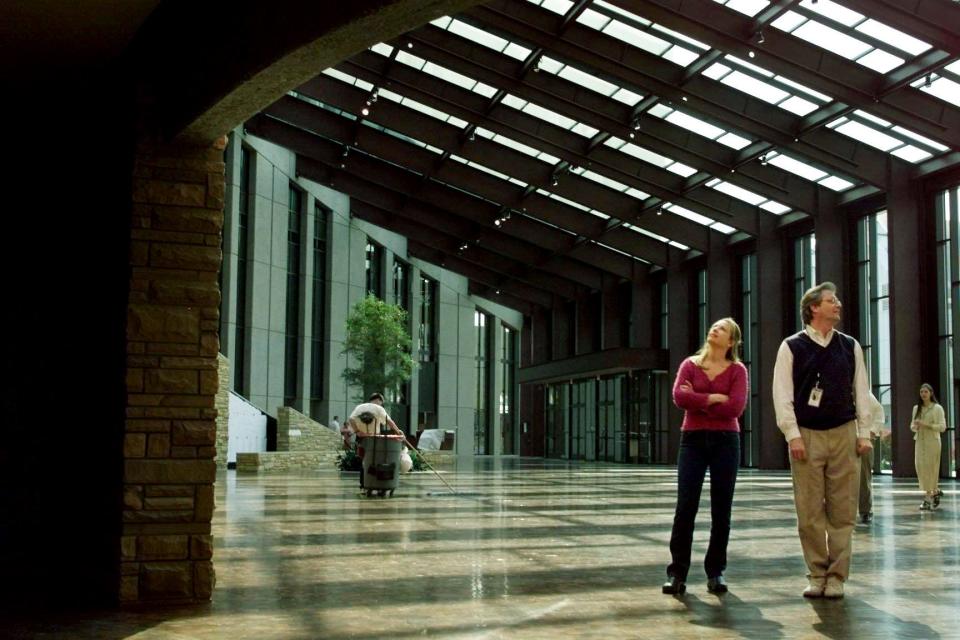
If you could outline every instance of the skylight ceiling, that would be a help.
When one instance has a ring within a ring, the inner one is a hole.
[[[892,169],[922,175],[949,162],[960,119],[960,61],[946,53],[950,40],[923,40],[922,21],[897,8],[873,16],[864,0],[777,2],[762,0],[718,0],[702,6],[715,22],[673,0],[497,0],[454,17],[444,17],[388,43],[381,43],[326,72],[330,101],[321,93],[293,94],[343,124],[325,123],[325,131],[378,130],[371,146],[358,146],[359,154],[410,170],[425,183],[437,183],[507,213],[476,222],[496,233],[516,234],[510,212],[573,244],[549,252],[621,274],[625,256],[635,263],[665,264],[666,249],[708,251],[712,231],[737,241],[758,232],[757,218],[822,211],[823,186],[840,205],[882,191]],[[835,55],[823,68],[810,56],[792,62],[780,47],[798,37],[805,57],[818,47]],[[870,76],[880,94],[875,105],[854,100]],[[727,15],[732,24],[752,23],[757,32],[716,34]],[[763,45],[763,28],[776,57],[752,54]],[[359,144],[355,134],[338,133],[345,151]],[[844,68],[860,74],[856,82],[834,72]],[[398,141],[412,145],[408,162]],[[892,99],[909,92],[909,102]],[[533,270],[550,268],[533,260]]]
[[[790,10],[773,22],[772,26],[867,67],[879,73],[887,73],[901,66],[908,60],[929,50],[931,45],[879,21],[852,10],[830,0],[801,0],[796,11]]]

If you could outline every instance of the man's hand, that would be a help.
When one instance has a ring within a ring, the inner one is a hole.
[[[805,446],[802,437],[798,437],[789,441],[789,450],[791,459],[797,461],[802,461],[806,459],[806,455]]]
[[[872,451],[873,447],[870,438],[857,438],[856,451],[858,456],[861,456],[871,451]]]

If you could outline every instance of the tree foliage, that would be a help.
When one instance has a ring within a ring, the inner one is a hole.
[[[360,394],[357,400],[362,400],[375,391],[381,392],[389,398],[397,395],[402,384],[412,377],[414,362],[410,354],[411,339],[407,326],[407,313],[401,307],[383,302],[373,295],[369,295],[354,306],[346,320],[346,339],[343,353],[349,355],[357,366],[345,368],[342,375],[345,381]]]

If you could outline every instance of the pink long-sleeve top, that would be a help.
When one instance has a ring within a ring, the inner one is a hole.
[[[692,430],[740,431],[738,419],[745,409],[749,391],[749,382],[746,368],[741,362],[733,362],[711,381],[706,374],[691,358],[686,358],[679,368],[673,388],[673,398],[676,406],[684,410],[685,414],[681,429],[685,431]],[[722,403],[708,404],[709,395],[714,393],[728,395],[728,400]],[[691,389],[682,388],[683,382],[690,382]]]

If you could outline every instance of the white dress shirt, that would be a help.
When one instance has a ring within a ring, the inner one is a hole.
[[[801,436],[794,409],[793,354],[785,339],[779,347],[774,370],[772,388],[777,425],[788,442]],[[873,408],[870,402],[871,393],[865,367],[862,349],[858,341],[854,340],[854,348],[855,370],[853,383],[856,411],[858,438],[870,438],[871,427],[873,423]],[[828,346],[837,332],[832,329],[824,335],[809,325],[805,325],[804,331],[814,342],[823,347]]]

